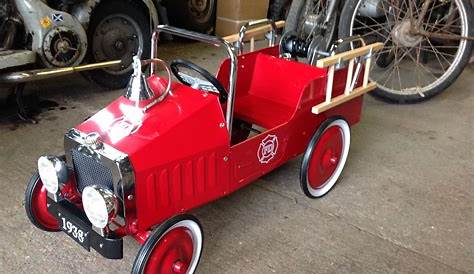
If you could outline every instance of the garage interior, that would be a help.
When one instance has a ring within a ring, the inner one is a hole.
[[[341,177],[333,190],[321,199],[308,199],[299,188],[301,155],[237,192],[191,212],[202,224],[205,242],[202,256],[197,273],[474,273],[474,140],[474,64],[467,65],[457,81],[441,94],[426,102],[406,105],[388,104],[371,96],[365,96],[361,122],[351,129],[352,140],[348,160]],[[45,154],[60,155],[64,153],[64,133],[73,126],[80,123],[123,94],[123,89],[107,90],[91,83],[78,74],[57,79],[28,84],[25,94],[37,104],[34,117],[39,123],[31,124],[17,120],[15,106],[0,107],[0,226],[0,273],[129,273],[140,245],[130,237],[124,239],[124,260],[107,260],[95,252],[86,252],[64,233],[46,233],[32,226],[25,213],[24,200],[26,184],[37,167],[37,158]],[[195,62],[215,74],[226,52],[202,44],[176,39],[159,46],[159,57],[168,62],[179,57]]]

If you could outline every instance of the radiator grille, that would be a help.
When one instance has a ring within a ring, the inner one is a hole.
[[[72,151],[72,156],[76,178],[77,186],[78,190],[82,193],[83,189],[88,186],[97,185],[101,186],[110,190],[113,190],[113,178],[112,173],[109,168],[104,165],[96,160],[83,154],[74,148]]]

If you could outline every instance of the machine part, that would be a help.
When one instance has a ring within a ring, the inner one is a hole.
[[[216,13],[217,0],[173,0],[167,2],[168,13],[171,25],[176,26],[195,31],[210,34],[214,31],[214,28]]]
[[[148,14],[145,9],[143,9],[135,2],[119,1],[112,4],[108,2],[101,2],[93,12],[88,30],[89,40],[89,51],[87,57],[88,62],[92,63],[118,59],[122,59],[122,65],[118,67],[88,72],[89,78],[100,85],[109,88],[122,88],[126,86],[133,71],[133,56],[137,55],[142,59],[147,59],[149,55],[150,43],[150,22]]]
[[[300,174],[300,184],[303,191],[309,198],[320,198],[329,192],[334,186],[341,174],[346,162],[350,145],[350,128],[347,122],[343,119],[337,117],[326,120],[315,133],[308,146],[303,158]]]
[[[309,48],[309,46],[307,42],[299,39],[298,38],[295,32],[287,32],[282,36],[280,44],[280,54],[284,53],[288,53],[292,56],[303,58],[307,57]]]
[[[203,235],[201,226],[198,220],[194,217],[190,215],[179,215],[167,221],[160,225],[152,232],[139,251],[137,256],[133,264],[132,274],[151,273],[181,273],[194,274],[201,258],[203,243]]]
[[[308,0],[294,0],[292,3],[285,26],[285,32],[292,31],[296,32],[297,37],[302,41],[306,41],[309,48],[308,55],[304,56],[309,62],[313,62],[320,56],[317,52],[323,52],[327,51],[334,37],[337,20],[336,1]],[[329,3],[322,3],[324,2],[331,2]]]
[[[121,60],[114,60],[116,61],[111,61],[93,64],[84,65],[72,67],[59,68],[41,69],[25,71],[6,73],[0,75],[0,84],[24,83],[28,82],[53,78],[71,74],[77,72],[87,71],[107,67],[113,66],[117,66],[121,64]]]
[[[47,4],[41,1],[27,0],[15,0],[16,7],[22,18],[25,26],[26,32],[30,34],[32,38],[32,51],[38,53],[42,62],[46,67],[69,66],[74,66],[80,64],[84,59],[87,49],[87,36],[79,21],[70,14],[50,8]],[[65,42],[59,35],[66,34],[68,38],[64,38],[71,41]],[[61,59],[56,59],[61,55]],[[70,55],[73,50],[75,53]]]
[[[80,1],[71,7],[71,14],[78,19],[78,20],[83,26],[86,30],[88,28],[91,18],[91,16],[95,8],[102,0],[88,0],[86,1]],[[159,17],[158,10],[152,0],[141,0],[146,7],[149,13],[150,18],[153,26],[159,24]]]
[[[406,19],[395,25],[395,26],[392,30],[392,34],[391,34],[393,42],[400,47],[414,47],[418,45],[423,40],[423,36],[411,33],[412,28],[412,24],[410,20]]]
[[[55,67],[63,67],[70,66],[80,63],[79,59],[85,50],[81,50],[81,42],[79,37],[76,33],[65,27],[61,26],[51,29],[45,36],[43,42],[43,53],[44,57],[48,63]]]
[[[456,37],[468,37],[474,35],[473,14],[472,6],[469,0],[421,1],[408,1],[408,6],[398,1],[385,2],[382,6],[385,16],[375,18],[361,15],[363,0],[351,0],[346,2],[342,12],[339,27],[339,34],[340,38],[355,35],[360,35],[368,41],[377,41],[385,43],[385,48],[375,56],[375,61],[371,69],[370,80],[378,83],[378,88],[370,94],[391,103],[415,103],[425,101],[439,94],[451,85],[459,76],[469,61],[473,45],[473,41],[465,39],[449,39]],[[410,9],[418,11],[410,13]],[[443,35],[449,33],[449,38]]]
[[[361,16],[367,17],[371,17],[376,18],[381,17],[385,15],[382,0],[363,0],[360,6],[359,11]]]
[[[0,70],[12,67],[23,66],[23,65],[32,64],[36,62],[36,53],[32,51],[26,50],[1,50],[0,53]],[[3,77],[0,74],[0,79]],[[2,81],[0,80],[0,84]]]
[[[58,222],[55,217],[51,215],[48,211],[47,200],[47,191],[43,184],[41,181],[38,171],[31,178],[27,185],[25,193],[25,201],[24,206],[28,217],[31,222],[38,228],[42,230],[47,231],[53,232],[60,231]]]

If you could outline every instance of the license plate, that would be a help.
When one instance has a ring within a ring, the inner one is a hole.
[[[90,251],[90,229],[79,221],[75,220],[74,216],[69,216],[63,212],[58,212],[58,219],[60,226],[61,230],[63,231],[73,239],[79,244],[87,250]]]

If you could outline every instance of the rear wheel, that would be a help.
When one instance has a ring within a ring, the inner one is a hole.
[[[194,273],[199,263],[202,251],[203,241],[203,235],[201,227],[198,221],[195,217],[188,215],[181,215],[173,218],[160,225],[154,230],[140,250],[133,265],[132,272],[134,274],[190,274]]]
[[[43,184],[41,181],[38,171],[31,178],[27,186],[25,193],[25,207],[26,213],[29,219],[33,225],[42,230],[46,231],[55,232],[60,230],[58,222],[54,216],[50,214],[48,210],[47,199],[47,191]]]
[[[424,5],[425,1],[390,1],[384,0],[374,1],[350,0],[345,3],[341,16],[339,27],[339,37],[343,38],[354,35],[360,35],[369,42],[382,42],[386,45],[383,50],[375,56],[376,60],[371,70],[371,80],[377,82],[378,88],[371,94],[386,101],[396,103],[414,103],[426,100],[440,93],[450,86],[462,72],[471,55],[473,41],[458,39],[451,40],[440,37],[431,37],[425,34],[417,33],[416,27],[424,31],[440,35],[446,34],[458,36],[472,36],[474,32],[472,7],[468,0],[456,0],[434,1],[428,6]],[[427,8],[426,16],[421,18],[423,5]]]
[[[337,118],[332,118],[323,123],[314,135],[309,144],[303,158],[300,175],[300,184],[303,191],[309,198],[318,198],[323,196],[329,192],[335,184],[340,176],[347,160],[350,144],[350,128],[348,124],[345,120]]]
[[[113,89],[122,88],[128,83],[130,76],[133,72],[132,63],[132,57],[142,52],[141,59],[146,59],[150,53],[150,20],[146,10],[142,8],[135,3],[130,1],[107,1],[101,3],[93,12],[88,30],[89,48],[87,58],[89,63],[101,62],[113,60],[122,60],[122,65],[99,70],[93,70],[86,73],[90,79],[102,86]]]

